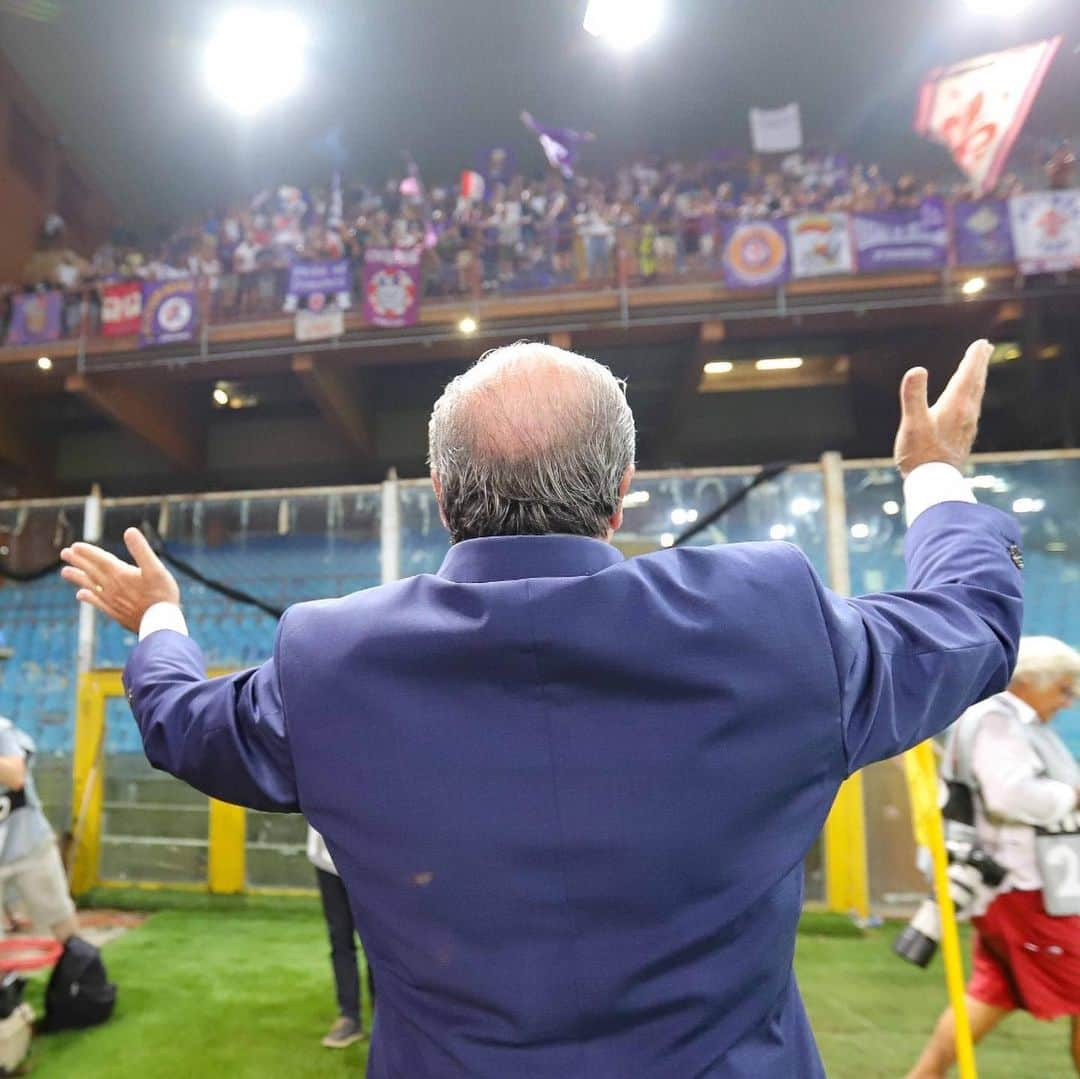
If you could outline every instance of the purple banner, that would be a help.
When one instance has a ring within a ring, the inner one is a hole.
[[[296,262],[290,267],[287,293],[299,296],[305,296],[315,293],[330,294],[347,293],[351,291],[351,281],[350,264],[346,258],[334,261]]]
[[[725,283],[730,288],[765,287],[782,283],[790,277],[790,261],[786,220],[756,221],[728,224],[725,229],[722,258]]]
[[[61,334],[61,322],[65,295],[57,290],[39,293],[14,295],[11,299],[11,319],[6,338],[7,345],[22,345],[42,343],[58,339]]]
[[[144,283],[142,313],[140,332],[140,345],[167,344],[192,340],[197,326],[199,305],[195,283],[190,279],[179,279],[171,281]]]
[[[944,200],[935,198],[925,200],[918,209],[881,211],[853,214],[853,232],[856,254],[856,268],[860,272],[938,268],[946,266],[949,250],[949,233]]]
[[[364,318],[369,324],[384,327],[401,327],[415,324],[419,316],[419,303],[421,291],[420,248],[373,248],[366,251],[364,269]]]
[[[986,265],[1014,262],[1014,252],[1007,201],[994,200],[974,203],[957,203],[952,207],[953,258],[956,265]]]

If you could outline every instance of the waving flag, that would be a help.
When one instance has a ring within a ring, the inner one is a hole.
[[[572,129],[551,127],[538,123],[529,112],[525,111],[521,113],[522,122],[537,135],[541,147],[550,166],[556,169],[568,180],[574,176],[574,165],[582,143],[594,141],[595,137],[592,132],[580,132]]]
[[[958,166],[969,178],[980,195],[992,188],[997,181],[1062,39],[1060,36],[974,58],[929,73],[922,86],[914,125],[916,132],[947,146]]]

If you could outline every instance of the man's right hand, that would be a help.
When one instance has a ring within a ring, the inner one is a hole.
[[[902,414],[894,448],[894,459],[903,478],[920,465],[932,462],[945,462],[959,469],[966,463],[975,439],[983,398],[992,346],[984,339],[972,343],[935,405],[929,406],[927,396],[927,369],[920,367],[912,368],[904,375],[900,390]]]

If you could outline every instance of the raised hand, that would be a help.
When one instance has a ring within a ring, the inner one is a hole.
[[[160,602],[180,603],[180,592],[176,580],[158,558],[141,531],[129,527],[124,534],[125,544],[135,563],[131,565],[99,547],[85,542],[78,542],[60,552],[65,563],[60,576],[77,587],[76,599],[91,605],[129,630],[137,633],[144,613],[153,604]]]
[[[981,339],[969,346],[961,362],[935,404],[930,407],[927,397],[927,369],[920,367],[912,368],[904,375],[900,390],[902,414],[894,446],[894,458],[901,475],[906,477],[913,469],[924,463],[944,462],[961,469],[969,456],[976,436],[992,347],[987,340]]]

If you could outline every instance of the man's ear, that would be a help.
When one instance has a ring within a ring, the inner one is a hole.
[[[430,475],[434,491],[439,512],[440,519],[444,527],[449,531],[449,526],[443,509],[442,500],[442,485],[437,475],[432,471]]]
[[[620,528],[623,522],[623,500],[628,492],[635,472],[634,466],[630,465],[624,473],[620,481],[618,491],[618,502],[616,511],[609,519],[610,530],[612,534]]]

